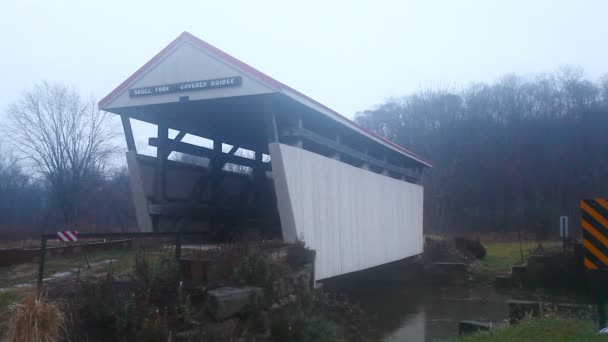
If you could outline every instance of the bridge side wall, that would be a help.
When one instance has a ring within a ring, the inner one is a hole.
[[[315,276],[317,280],[369,268],[423,253],[423,187],[349,165],[296,147],[276,143],[270,145],[271,160],[284,239],[290,242],[301,236],[309,247],[316,250]]]

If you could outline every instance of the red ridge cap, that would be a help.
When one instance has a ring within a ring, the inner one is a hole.
[[[157,54],[99,102],[100,109],[126,88],[150,68],[160,61],[164,57],[180,44],[184,41],[188,41],[213,54],[218,58],[230,64],[255,78],[259,79],[274,90],[279,92],[283,90],[289,91],[321,107],[339,119],[352,125],[356,128],[370,135],[410,156],[432,168],[432,165],[430,161],[403,147],[359,125],[355,122],[313,99],[267,75],[199,38],[185,31]]]

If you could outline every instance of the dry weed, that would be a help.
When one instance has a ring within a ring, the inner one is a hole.
[[[46,302],[33,291],[26,299],[24,303],[11,305],[9,308],[11,314],[8,324],[8,340],[11,342],[53,342],[58,340],[63,322],[63,315],[56,305]]]

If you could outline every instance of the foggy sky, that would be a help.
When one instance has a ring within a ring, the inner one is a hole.
[[[140,1],[112,0],[94,1],[20,1],[4,1],[0,7],[0,76],[0,113],[20,96],[23,89],[45,80],[74,85],[85,95],[91,94],[100,100],[183,31],[187,31],[352,119],[355,112],[367,109],[393,96],[400,96],[430,87],[462,87],[478,81],[490,82],[509,72],[526,75],[552,71],[562,65],[581,65],[592,81],[608,71],[608,24],[606,20],[608,1],[487,1],[304,1]]]

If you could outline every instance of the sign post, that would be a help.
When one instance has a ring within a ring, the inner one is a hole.
[[[604,329],[606,325],[605,298],[605,293],[607,290],[605,286],[605,273],[608,268],[608,201],[602,198],[598,198],[590,200],[580,200],[582,225],[584,254],[584,265],[591,273],[592,278],[596,285],[596,295],[598,310],[598,321],[600,329]]]
[[[560,237],[562,238],[563,244],[563,250],[565,254],[567,247],[567,239],[569,238],[568,223],[568,216],[560,216]]]
[[[38,294],[40,295],[42,287],[44,270],[45,260],[47,245],[47,240],[48,239],[43,236],[42,235],[41,240],[39,254],[39,264],[38,273],[37,284]]]
[[[605,277],[605,270],[599,270],[595,272],[597,277],[596,282],[597,286],[596,293],[597,297],[598,313],[598,322],[600,330],[606,328],[606,321],[605,298],[605,293],[606,289],[605,284],[606,284]]]

